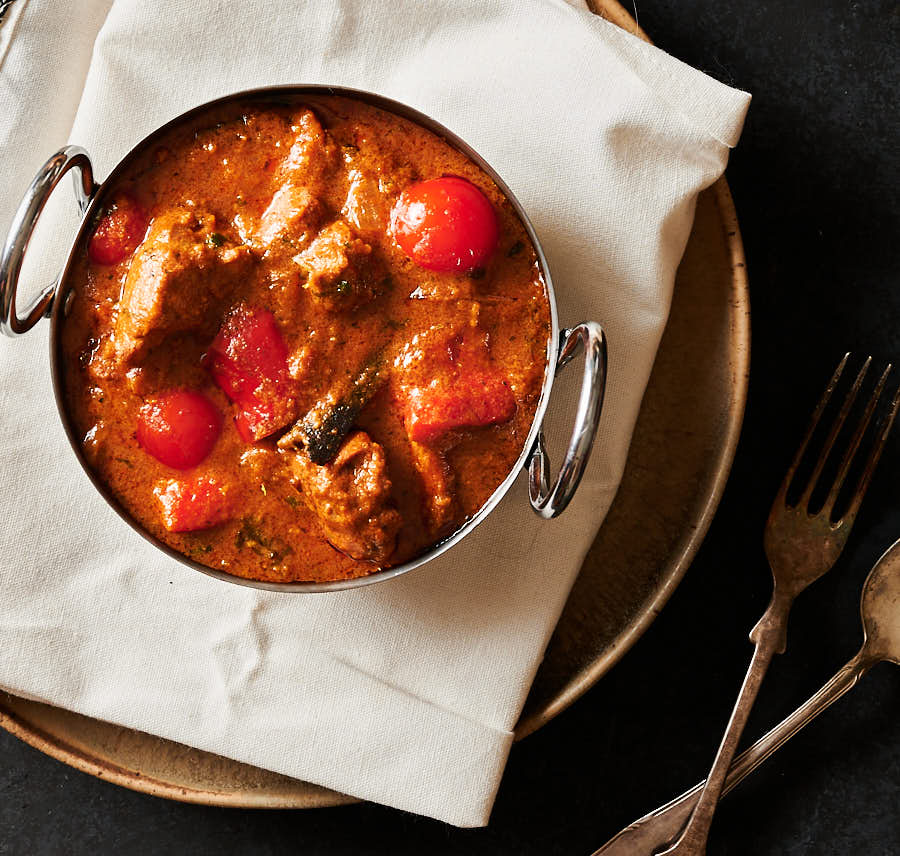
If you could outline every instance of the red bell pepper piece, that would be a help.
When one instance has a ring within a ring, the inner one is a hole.
[[[486,334],[476,329],[469,329],[461,334],[435,343],[422,354],[422,365],[412,367],[413,378],[418,374],[419,378],[401,386],[407,433],[412,442],[433,443],[450,431],[481,427],[508,421],[517,410],[515,397],[506,380],[491,361]],[[427,383],[422,383],[422,366],[427,367]]]
[[[272,313],[264,309],[239,306],[226,320],[206,355],[206,362],[214,380],[239,410],[234,420],[241,437],[249,443],[264,438],[293,421],[297,415],[293,381],[288,372],[288,350]]]
[[[407,401],[406,428],[409,438],[415,442],[430,443],[452,430],[481,427],[508,421],[516,411],[515,397],[506,382],[497,375],[477,373],[458,377],[450,385],[434,384],[424,388],[414,388],[408,392]]]
[[[172,532],[186,532],[207,529],[227,521],[232,515],[227,493],[219,481],[210,477],[202,476],[192,480],[172,480],[162,483],[155,488],[154,492],[162,508],[162,518],[166,529]]]

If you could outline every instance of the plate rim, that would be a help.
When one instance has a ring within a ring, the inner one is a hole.
[[[719,504],[730,473],[740,435],[747,399],[750,363],[750,314],[749,287],[743,243],[733,198],[723,175],[711,187],[722,227],[731,267],[732,335],[735,345],[730,355],[731,397],[724,440],[717,451],[717,458],[702,510],[694,525],[685,532],[672,554],[662,583],[602,655],[570,685],[566,687],[549,703],[518,722],[515,729],[515,741],[520,740],[537,730],[569,707],[599,681],[624,655],[649,627],[680,583],[706,535]],[[312,790],[299,796],[274,795],[264,790],[225,791],[177,785],[92,756],[68,742],[24,720],[4,707],[0,696],[0,727],[40,752],[94,777],[136,791],[181,802],[221,807],[278,809],[331,807],[359,802],[357,798],[311,785]],[[635,20],[616,0],[587,0],[588,8],[594,13],[647,42],[653,43]]]
[[[568,708],[598,682],[630,649],[650,626],[677,588],[705,538],[717,510],[730,474],[742,428],[749,386],[751,336],[749,286],[743,243],[732,194],[723,175],[710,187],[722,226],[731,268],[732,336],[736,346],[730,354],[731,396],[723,442],[718,449],[712,477],[708,486],[704,505],[693,526],[684,533],[666,566],[667,570],[662,583],[610,645],[575,681],[563,689],[548,703],[517,723],[514,732],[516,742],[528,736]]]

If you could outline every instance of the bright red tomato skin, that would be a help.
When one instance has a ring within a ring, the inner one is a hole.
[[[288,372],[288,350],[273,315],[266,310],[241,306],[227,318],[206,355],[205,362],[215,382],[238,408],[235,422],[239,435],[247,442],[252,443],[283,427],[295,418],[294,383]]]
[[[404,190],[391,212],[391,230],[397,244],[419,266],[434,271],[464,273],[483,266],[495,250],[499,239],[499,228],[496,213],[490,201],[473,183],[456,176],[445,176],[412,184]]]
[[[213,402],[200,392],[189,390],[173,390],[147,403],[140,410],[136,434],[139,445],[160,462],[175,469],[186,470],[195,467],[207,457],[218,439],[222,425],[222,414]]]
[[[187,532],[207,529],[227,521],[232,515],[232,509],[226,491],[214,478],[203,476],[187,481],[171,480],[157,486],[153,491],[161,506],[163,524],[169,532]]]
[[[147,228],[147,218],[143,210],[132,196],[122,195],[116,199],[108,211],[100,220],[88,244],[88,257],[95,263],[108,266],[114,265],[125,259],[137,246],[143,238]]]

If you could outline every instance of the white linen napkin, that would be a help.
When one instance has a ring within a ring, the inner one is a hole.
[[[1,230],[36,169],[67,138],[88,148],[101,179],[142,136],[189,107],[235,90],[278,83],[332,83],[376,91],[429,113],[471,143],[504,177],[532,217],[550,262],[564,326],[587,318],[603,322],[611,344],[608,394],[594,455],[576,499],[560,519],[544,523],[531,512],[523,477],[482,527],[442,557],[405,577],[345,593],[298,595],[259,592],[213,580],[166,558],[129,529],[94,491],[70,450],[56,414],[49,378],[46,322],[18,341],[0,341],[0,688],[463,827],[486,824],[525,696],[576,573],[619,484],[635,419],[667,314],[675,272],[692,225],[696,194],[720,176],[740,131],[750,96],[725,87],[583,10],[555,0],[318,0],[293,5],[267,0],[85,0],[17,0],[16,14],[0,34],[0,167],[2,171]],[[576,383],[551,401],[551,434],[564,438],[571,423]],[[71,217],[31,245],[32,258],[49,256],[49,243],[75,234]]]

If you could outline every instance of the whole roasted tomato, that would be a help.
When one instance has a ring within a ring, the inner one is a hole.
[[[142,448],[163,464],[179,470],[189,469],[201,463],[211,451],[220,434],[223,418],[221,413],[214,403],[202,393],[191,390],[173,390],[145,404],[140,410],[136,433],[138,442]]]
[[[405,253],[421,267],[439,272],[466,272],[483,266],[497,247],[499,230],[496,214],[490,201],[473,183],[454,175],[415,183],[404,190],[391,212],[391,229],[396,242]]]

